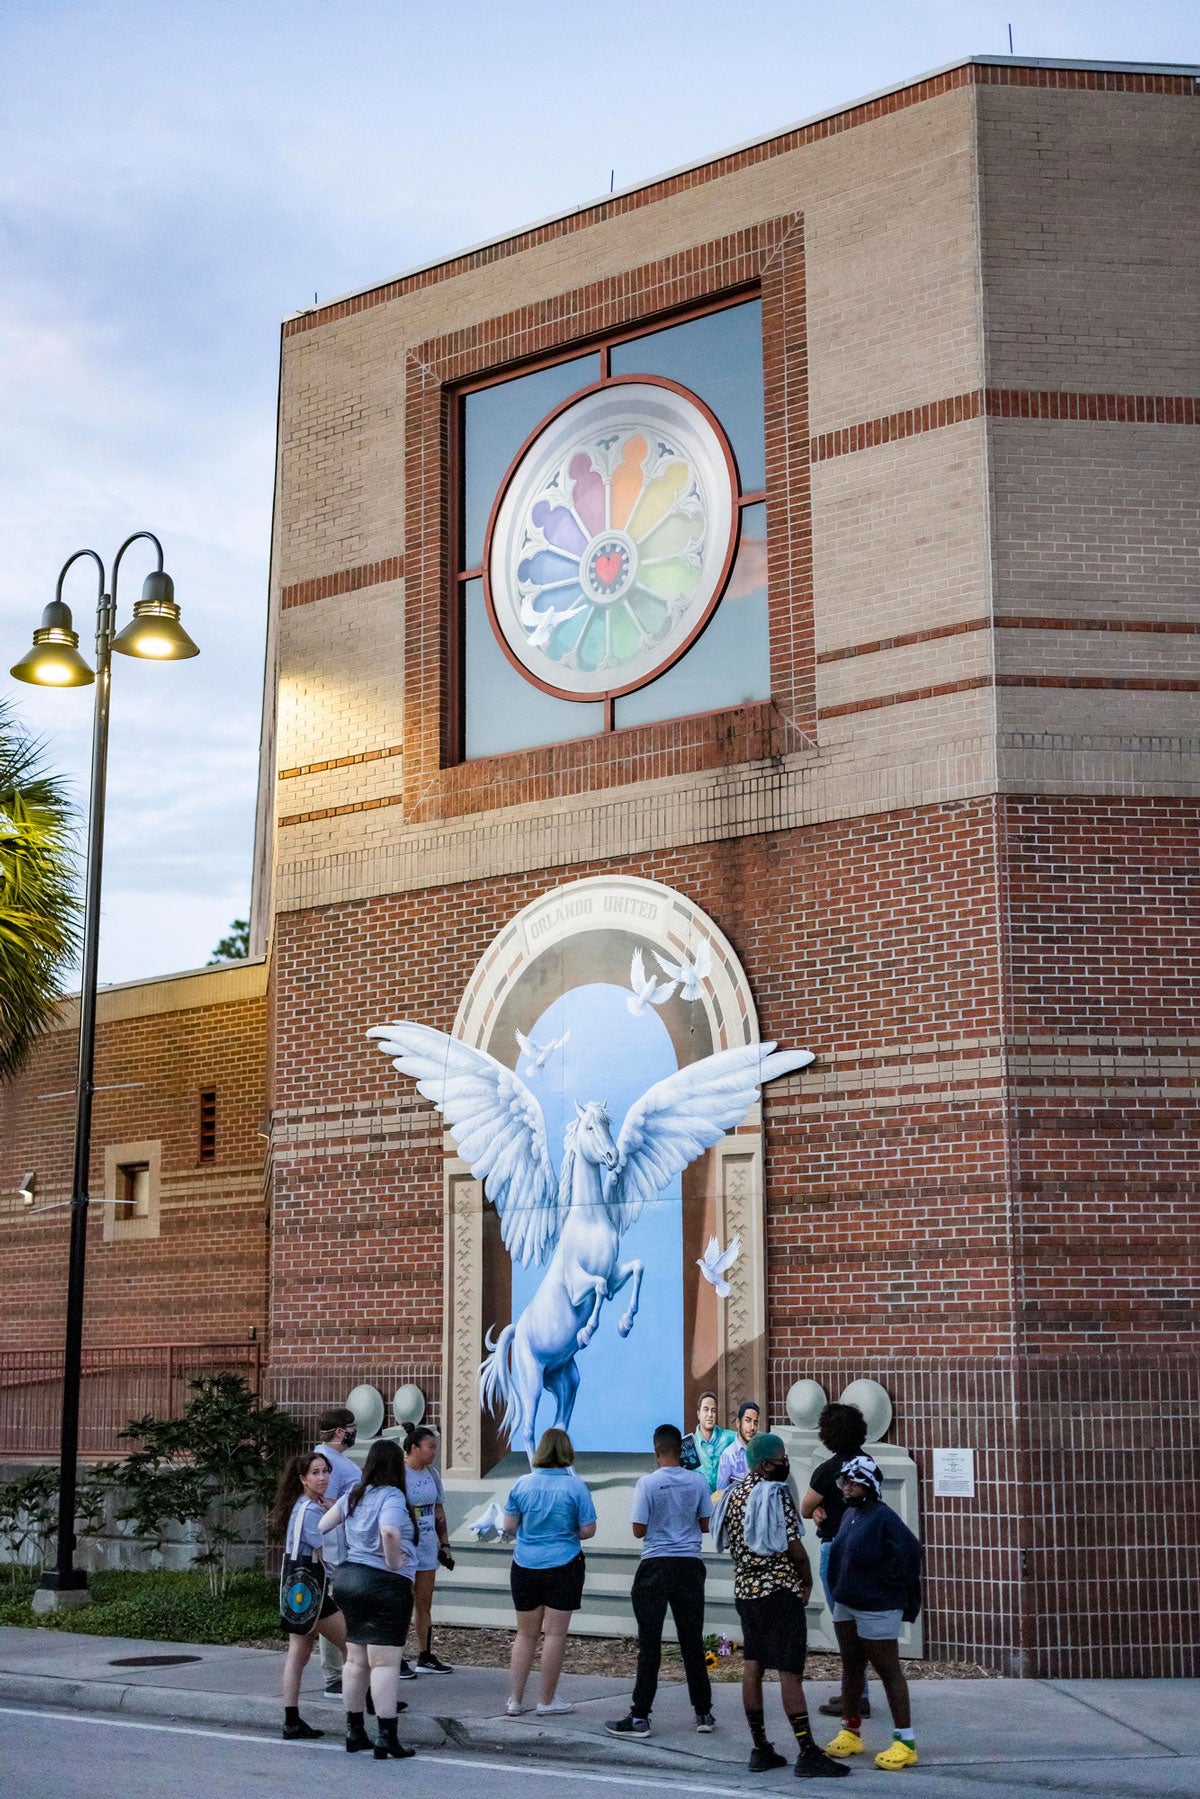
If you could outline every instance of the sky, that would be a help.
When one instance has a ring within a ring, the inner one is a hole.
[[[100,970],[102,982],[130,981],[201,965],[249,898],[265,630],[280,321],[291,312],[366,285],[660,173],[978,53],[1017,55],[1182,64],[1200,61],[1200,14],[1194,4],[783,4],[778,0],[606,0],[603,6],[469,0],[174,0],[3,0],[0,30],[0,686],[85,810],[93,689],[46,693],[9,679],[69,554],[86,545],[107,563],[131,531],[156,531],[199,659],[160,666],[115,657]],[[92,646],[97,586],[89,565],[77,565],[65,587],[85,652]],[[119,613],[126,620],[151,560],[137,545],[122,562]]]

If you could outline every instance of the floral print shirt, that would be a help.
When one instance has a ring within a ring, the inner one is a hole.
[[[791,1592],[803,1600],[804,1592],[800,1573],[786,1553],[763,1556],[752,1553],[744,1545],[744,1517],[749,1494],[763,1476],[752,1473],[730,1490],[726,1505],[725,1528],[734,1566],[734,1602],[765,1598],[779,1591]],[[782,1496],[788,1544],[802,1539],[803,1531],[792,1496],[785,1485]]]

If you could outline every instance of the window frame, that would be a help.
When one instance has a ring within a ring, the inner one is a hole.
[[[682,324],[756,301],[763,303],[761,281],[755,280],[681,307],[570,341],[553,350],[488,370],[485,374],[455,383],[448,396],[447,490],[446,653],[448,680],[444,702],[446,766],[472,765],[492,758],[466,756],[466,585],[480,579],[489,622],[502,653],[521,676],[543,691],[554,692],[519,663],[496,627],[487,573],[496,509],[519,463],[551,419],[589,393],[642,380],[699,401],[711,413],[703,397],[662,376],[611,373],[611,351],[617,345],[653,336]],[[471,395],[586,355],[599,356],[600,377],[575,392],[535,425],[510,460],[490,509],[481,563],[462,568],[465,507],[465,400]],[[736,478],[735,521],[729,551],[715,596],[700,623],[672,659],[650,679],[587,698],[587,703],[603,706],[600,730],[557,739],[545,750],[602,742],[627,727],[614,723],[615,701],[626,693],[640,691],[677,664],[702,635],[722,601],[741,545],[743,513],[748,505],[769,504],[767,486],[743,492],[736,454],[720,420],[716,420]],[[676,717],[710,716],[710,712],[680,714],[657,722],[669,726]],[[760,347],[765,361],[765,327],[760,312]],[[764,433],[767,427],[765,370],[763,386]],[[727,712],[728,705],[711,709],[712,713]]]
[[[161,1179],[162,1144],[159,1139],[106,1145],[104,1156],[104,1199],[103,1240],[107,1243],[143,1240],[159,1237],[160,1231]],[[123,1214],[121,1208],[124,1202],[123,1181],[125,1170],[143,1167],[147,1170],[146,1210],[142,1213]]]

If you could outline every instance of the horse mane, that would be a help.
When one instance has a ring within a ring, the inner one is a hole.
[[[578,1136],[581,1119],[577,1113],[565,1126],[563,1137],[563,1153],[558,1186],[558,1227],[560,1232],[572,1203],[574,1167],[578,1153]],[[595,1107],[607,1126],[610,1122],[608,1108],[602,1102],[592,1101],[585,1110]],[[605,1208],[615,1226],[617,1221],[605,1197]]]

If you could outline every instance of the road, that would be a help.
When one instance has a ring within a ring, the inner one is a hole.
[[[613,1770],[429,1749],[406,1763],[378,1764],[369,1756],[346,1757],[338,1736],[310,1744],[283,1744],[278,1737],[206,1726],[147,1722],[8,1705],[0,1706],[0,1787],[6,1799],[111,1799],[290,1799],[316,1784],[339,1795],[380,1794],[381,1783],[394,1782],[412,1799],[527,1799],[547,1799],[566,1793],[577,1799],[674,1793],[728,1799],[728,1794],[796,1792],[791,1774],[710,1782],[659,1771]],[[1098,1799],[1193,1799],[1200,1790],[1200,1757],[1149,1754],[1135,1759],[989,1762],[967,1767],[922,1767],[904,1775],[904,1787],[928,1799],[1038,1799],[1045,1795],[1078,1795]],[[896,1777],[881,1777],[870,1764],[854,1766],[851,1778],[875,1793],[895,1786]]]

